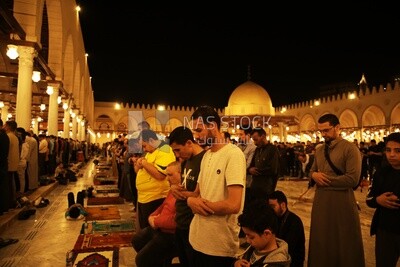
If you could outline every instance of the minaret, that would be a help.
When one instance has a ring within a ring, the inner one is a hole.
[[[368,87],[368,84],[365,77],[364,73],[363,72],[360,82],[357,84],[359,85],[359,89],[362,90],[363,93],[365,93]]]

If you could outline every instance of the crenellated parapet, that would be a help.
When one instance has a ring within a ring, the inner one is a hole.
[[[195,106],[186,106],[164,105],[149,104],[135,103],[128,103],[108,102],[96,102],[96,106],[108,107],[110,108],[113,107],[114,109],[116,104],[119,104],[121,110],[137,110],[148,111],[159,110],[161,109],[166,111],[177,112],[183,111],[184,112],[193,112],[195,111],[197,107]],[[223,114],[224,110],[225,109],[216,109],[218,113]]]
[[[104,139],[102,142],[111,140],[116,134],[123,133],[130,133],[137,130],[138,123],[144,120],[148,122],[153,130],[161,134],[167,134],[172,131],[175,127],[189,124],[191,114],[198,108],[193,106],[155,105],[157,104],[124,103],[110,102],[95,102],[95,113],[94,111],[95,122],[94,131],[100,133],[100,136]],[[223,109],[217,109],[217,112],[222,116],[224,111]]]
[[[357,138],[360,140],[369,140],[373,138],[380,140],[389,133],[393,131],[398,131],[400,127],[400,87],[399,80],[395,82],[370,88],[365,84],[361,85],[357,88],[351,89],[346,92],[324,96],[318,98],[282,106],[276,108],[276,112],[288,116],[294,116],[298,119],[299,123],[298,127],[292,127],[287,131],[290,133],[303,133],[304,135],[315,134],[318,118],[324,114],[331,113],[337,115],[341,123],[342,133],[350,138]],[[370,134],[375,132],[375,136]]]
[[[293,110],[301,108],[312,108],[319,105],[323,104],[330,105],[345,100],[354,96],[360,98],[366,96],[381,97],[386,95],[390,92],[396,91],[396,92],[400,91],[400,85],[399,81],[395,81],[393,85],[388,82],[386,86],[382,85],[377,86],[379,87],[373,86],[372,88],[366,87],[365,89],[361,88],[355,88],[349,91],[331,95],[299,102],[281,106],[276,107],[274,111],[278,114],[283,112],[282,111],[286,109],[286,111]]]

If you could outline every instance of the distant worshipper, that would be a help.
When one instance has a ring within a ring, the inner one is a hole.
[[[76,204],[74,198],[74,194],[73,192],[69,192],[67,198],[68,196],[68,208],[65,214],[65,218],[68,220],[80,220],[84,218],[89,213],[85,210],[84,205],[84,197],[83,192],[78,192],[77,197],[77,199]]]

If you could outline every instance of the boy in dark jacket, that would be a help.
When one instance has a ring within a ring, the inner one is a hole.
[[[278,226],[278,219],[271,207],[263,200],[256,201],[252,202],[238,218],[238,222],[246,236],[246,240],[250,245],[239,259],[234,262],[234,267],[249,267],[262,266],[289,267],[291,260],[288,250],[288,245],[283,239],[276,238],[276,234]]]
[[[386,140],[385,153],[388,164],[375,172],[373,176],[372,185],[366,199],[367,205],[372,208],[376,208],[371,225],[371,235],[376,235],[375,242],[376,267],[395,267],[399,259],[400,245],[400,199],[400,132],[389,134]]]

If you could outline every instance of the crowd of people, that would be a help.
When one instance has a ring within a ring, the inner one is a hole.
[[[373,179],[388,162],[384,155],[388,148],[381,144],[376,148],[373,141],[368,146],[363,142],[349,142],[341,137],[339,120],[334,114],[327,114],[319,118],[318,129],[322,137],[322,141],[291,144],[287,143],[270,142],[264,129],[243,124],[238,130],[238,139],[234,143],[230,136],[221,131],[219,114],[211,107],[204,106],[197,109],[191,116],[191,127],[180,126],[174,129],[166,139],[160,138],[148,125],[134,138],[128,139],[124,136],[113,141],[120,147],[115,154],[119,156],[124,155],[126,168],[121,168],[121,190],[124,186],[125,174],[135,179],[129,179],[130,196],[133,196],[140,228],[153,233],[164,231],[159,227],[152,226],[152,214],[172,195],[175,199],[175,210],[170,209],[174,214],[173,239],[168,231],[169,248],[174,248],[156,259],[150,258],[144,265],[142,256],[136,259],[137,266],[161,266],[175,256],[179,257],[180,266],[256,266],[266,264],[273,266],[305,266],[306,256],[304,226],[299,216],[289,210],[285,192],[275,190],[278,179],[283,176],[292,176],[309,180],[309,187],[316,187],[311,216],[310,239],[307,258],[308,266],[365,266],[359,214],[354,192],[361,179]],[[180,183],[167,183],[167,170],[170,163],[181,162]],[[398,191],[386,193],[398,223],[398,205],[395,201],[400,195]],[[145,251],[156,254],[159,248],[152,241]],[[142,255],[144,244],[137,245],[134,237],[133,243],[138,255]],[[392,148],[393,158],[399,161],[399,150]],[[362,174],[367,165],[367,174],[372,173],[371,177]],[[388,245],[377,245],[381,252]],[[398,178],[398,172],[394,171],[391,176]],[[394,230],[385,223],[384,229]],[[392,259],[399,257],[392,251]],[[329,165],[327,156],[335,167]],[[396,266],[392,265],[379,265],[377,259],[377,266]],[[384,243],[390,239],[385,235]],[[377,156],[382,160],[377,164]],[[398,236],[389,240],[394,242]],[[241,239],[247,241],[241,244]],[[110,158],[116,157],[111,153]]]
[[[118,177],[118,188],[122,197],[134,204],[132,210],[136,211],[137,231],[131,243],[137,252],[135,261],[137,266],[165,266],[175,257],[179,258],[180,266],[304,266],[306,261],[305,234],[302,219],[290,210],[285,193],[276,189],[279,178],[285,175],[308,179],[310,187],[315,187],[315,196],[312,204],[310,234],[307,261],[307,266],[365,266],[364,252],[358,206],[353,192],[363,178],[372,181],[367,201],[368,206],[376,209],[371,227],[371,235],[376,235],[376,266],[395,266],[399,259],[400,243],[400,234],[398,226],[400,222],[400,133],[393,133],[386,137],[383,143],[377,144],[373,139],[368,146],[363,142],[350,142],[342,138],[339,119],[333,114],[326,114],[320,117],[317,126],[324,141],[291,144],[287,143],[270,142],[264,129],[243,124],[238,130],[239,139],[234,142],[221,129],[221,118],[213,107],[203,106],[195,110],[190,119],[190,127],[178,126],[164,140],[144,122],[139,124],[139,131],[130,136],[122,135],[103,146],[103,155],[109,158]],[[9,134],[17,130],[16,125],[8,121],[0,135],[0,145],[13,152],[19,141]],[[10,172],[18,173],[18,164],[4,166],[6,161],[1,161],[4,188],[10,188],[16,179]],[[11,204],[12,197],[9,193],[2,195],[1,208]],[[44,168],[40,154],[40,141],[38,145],[38,169]],[[79,207],[80,197],[75,204],[71,195],[70,207]],[[10,158],[10,154],[1,149],[1,159]],[[29,169],[28,153],[22,152],[24,158]],[[25,189],[29,188],[29,179],[25,179]],[[54,159],[64,158],[58,152]],[[74,217],[83,215],[74,211]],[[45,170],[52,172],[48,164]],[[241,238],[247,241],[241,244]],[[28,132],[24,138],[30,137]],[[58,151],[55,144],[53,150]]]
[[[96,145],[92,145],[88,146],[85,141],[80,141],[69,138],[63,138],[50,135],[40,134],[36,135],[32,130],[19,127],[15,121],[9,120],[4,123],[0,119],[0,216],[4,213],[17,208],[19,199],[28,195],[42,185],[44,181],[49,181],[50,178],[55,178],[56,168],[61,164],[66,168],[71,164],[78,161],[79,152],[81,152],[84,162],[97,150]]]

